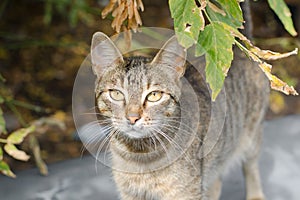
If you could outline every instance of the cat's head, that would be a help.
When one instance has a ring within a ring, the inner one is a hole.
[[[153,59],[142,57],[134,57],[124,58],[120,52],[110,39],[104,34],[99,32],[94,34],[92,41],[91,56],[93,71],[97,77],[95,93],[96,93],[96,104],[100,115],[104,116],[110,121],[110,125],[115,131],[116,138],[126,143],[130,148],[135,145],[134,141],[144,140],[146,146],[156,140],[159,143],[168,141],[174,137],[173,133],[180,122],[180,107],[179,102],[181,91],[180,79],[183,75],[185,71],[185,64],[186,52],[184,48],[179,45],[175,36],[168,40],[162,48]]]

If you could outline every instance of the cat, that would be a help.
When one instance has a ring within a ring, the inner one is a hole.
[[[222,131],[215,140],[215,144],[207,146],[206,138],[211,118],[213,114],[210,94],[205,82],[205,78],[201,77],[197,71],[186,62],[186,51],[178,42],[175,35],[169,39],[157,54],[153,58],[145,57],[123,57],[119,50],[104,33],[98,32],[93,35],[91,49],[91,57],[93,73],[97,76],[95,92],[97,112],[101,116],[99,120],[111,128],[111,132],[107,135],[110,145],[110,149],[112,158],[113,176],[122,200],[219,200],[221,189],[221,175],[236,162],[242,162],[247,192],[246,200],[264,200],[264,195],[261,188],[260,178],[257,161],[262,134],[262,123],[267,105],[269,88],[267,79],[257,66],[252,62],[239,50],[235,50],[235,56],[225,81],[224,86],[226,93],[224,105],[218,105],[214,108],[222,115],[226,110],[223,123],[221,118],[214,119],[218,122],[212,127],[213,131],[218,129]],[[185,86],[183,79],[189,80],[196,95],[196,101],[192,100],[192,95]],[[204,67],[206,62],[200,61],[199,65]],[[196,108],[191,107],[192,102],[196,102]],[[192,127],[197,127],[195,131]]]

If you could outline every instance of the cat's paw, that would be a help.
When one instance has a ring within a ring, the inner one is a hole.
[[[267,200],[263,197],[255,197],[253,198],[247,198],[247,200]]]

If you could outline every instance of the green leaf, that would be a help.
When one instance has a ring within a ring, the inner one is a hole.
[[[5,82],[6,81],[4,77],[0,74],[0,80],[1,82]]]
[[[32,125],[32,126],[26,128],[22,128],[10,134],[7,139],[7,142],[13,144],[20,144],[24,139],[27,135],[35,130],[35,126]]]
[[[176,34],[178,38],[178,42],[183,46],[187,48],[191,46],[197,41],[200,30],[203,30],[205,23],[202,13],[202,11],[196,4],[194,0],[188,0],[184,1],[180,0],[169,0],[169,4],[172,18],[174,18],[174,29]]]
[[[3,151],[1,146],[0,148],[0,161],[4,160],[3,159]]]
[[[44,18],[43,20],[46,25],[49,25],[51,23],[52,19],[53,6],[53,2],[50,0],[46,0],[45,5]]]
[[[206,79],[209,84],[212,91],[212,99],[215,100],[218,94],[221,90],[223,86],[224,80],[230,67],[231,63],[233,59],[233,53],[232,46],[234,42],[234,36],[232,36],[229,30],[225,28],[223,23],[217,22],[213,22],[205,27],[204,31],[200,33],[198,41],[198,45],[196,47],[196,57],[204,53],[205,53],[206,63]]]
[[[269,5],[279,18],[283,24],[285,28],[292,36],[296,36],[297,34],[297,33],[294,27],[293,22],[291,18],[291,13],[285,2],[282,0],[268,0]]]
[[[4,99],[0,94],[0,104],[4,103]]]
[[[225,12],[228,14],[238,23],[238,22],[242,24],[243,22],[243,16],[242,11],[237,0],[218,0],[218,1],[221,5]]]
[[[29,156],[25,153],[25,152],[18,149],[17,149],[15,145],[11,144],[10,145],[9,143],[4,146],[4,149],[9,155],[18,160],[25,161],[29,161],[27,160],[31,157]]]
[[[6,133],[7,132],[5,126],[6,128],[6,125],[5,120],[3,116],[3,112],[1,108],[0,109],[0,135],[2,133]]]
[[[206,10],[211,20],[214,21],[223,22],[235,28],[242,28],[243,26],[243,18],[242,11],[240,7],[238,2],[235,0],[219,0],[218,2],[225,13],[225,15],[219,12],[215,12],[217,11],[211,6],[215,4],[209,3],[207,7],[206,5]]]
[[[10,168],[6,162],[2,161],[0,161],[0,169],[1,173],[5,175],[10,177],[15,178],[16,176],[10,169]]]

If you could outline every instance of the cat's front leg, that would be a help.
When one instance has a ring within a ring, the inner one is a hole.
[[[121,192],[120,196],[121,194],[121,199],[119,200],[147,200],[145,199],[139,198],[135,196],[133,196],[129,194],[124,193]]]
[[[207,199],[212,200],[219,200],[221,192],[222,184],[221,179],[219,178],[217,178],[210,188],[209,188],[207,196]]]
[[[256,141],[246,154],[246,158],[244,162],[243,163],[243,171],[245,179],[247,196],[246,197],[247,200],[265,200],[265,198],[262,189],[259,170],[258,163],[258,158],[262,134],[261,130],[256,132],[258,139],[254,140]]]
[[[243,163],[243,170],[245,178],[246,183],[247,197],[246,199],[249,200],[265,200],[264,195],[262,191],[259,171],[258,164],[256,159],[250,159]]]

